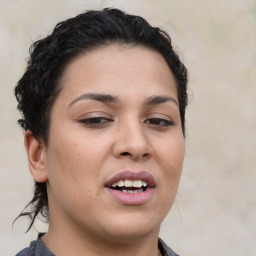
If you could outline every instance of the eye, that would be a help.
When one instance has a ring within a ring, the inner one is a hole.
[[[108,123],[113,121],[114,120],[104,117],[90,117],[88,118],[87,118],[79,120],[79,122],[83,123],[84,125],[91,126],[102,126],[108,124]]]
[[[145,119],[145,123],[152,125],[157,126],[165,127],[174,125],[174,122],[173,121],[162,118],[150,118],[146,120]]]

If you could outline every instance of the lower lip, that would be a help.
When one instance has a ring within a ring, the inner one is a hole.
[[[152,197],[155,189],[153,188],[147,188],[146,191],[142,192],[134,193],[127,193],[116,190],[107,187],[105,188],[112,198],[113,198],[119,202],[126,205],[141,205],[147,203]]]

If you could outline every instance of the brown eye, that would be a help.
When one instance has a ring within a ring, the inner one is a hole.
[[[156,126],[161,126],[163,127],[175,125],[174,124],[172,121],[166,119],[158,118],[151,118],[146,120],[145,119],[145,123]]]
[[[98,126],[106,124],[110,122],[112,122],[112,120],[108,118],[102,117],[91,117],[89,118],[83,119],[78,122],[80,122],[86,125],[93,126]]]

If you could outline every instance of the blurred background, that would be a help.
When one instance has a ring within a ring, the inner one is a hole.
[[[23,142],[23,132],[16,122],[19,117],[13,92],[13,88],[24,71],[28,54],[28,49],[32,42],[48,34],[58,22],[88,9],[100,9],[104,7],[116,7],[147,18],[151,24],[160,26],[171,35],[176,50],[181,54],[190,75],[189,89],[190,101],[187,112],[186,154],[180,188],[174,205],[162,226],[160,235],[170,247],[183,256],[252,256],[256,254],[256,97],[256,0],[217,0],[213,1],[195,0],[115,0],[104,1],[94,0],[0,0],[0,121],[0,256],[10,256],[27,246],[31,240],[37,238],[37,231],[43,231],[47,229],[41,222],[37,222],[35,227],[31,232],[24,234],[28,224],[26,218],[20,218],[12,228],[12,222],[32,197],[33,183],[28,170]]]

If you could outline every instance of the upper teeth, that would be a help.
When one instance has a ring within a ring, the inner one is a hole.
[[[145,187],[147,186],[147,182],[140,180],[130,180],[124,179],[126,180],[121,180],[117,182],[112,184],[112,187],[121,187],[125,186],[126,187],[134,187],[139,188],[143,186]]]

